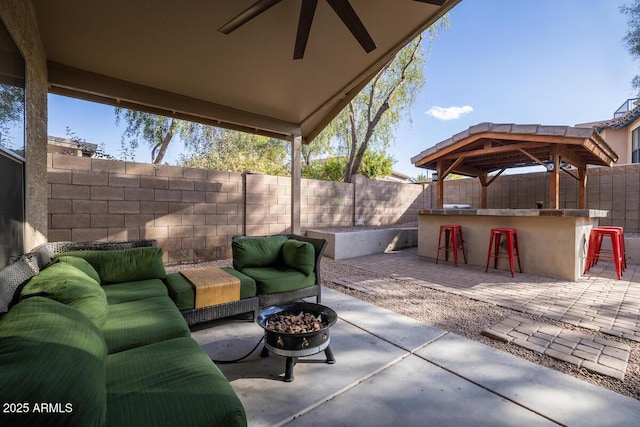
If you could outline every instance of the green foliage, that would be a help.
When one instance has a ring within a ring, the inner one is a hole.
[[[371,179],[383,178],[391,175],[393,171],[393,165],[395,164],[395,160],[384,152],[382,151],[378,151],[366,150],[359,174]]]
[[[344,177],[344,172],[347,160],[343,155],[342,157],[334,157],[322,160],[311,161],[310,164],[303,166],[302,171],[302,175],[306,178],[342,182]],[[383,151],[375,151],[369,150],[365,153],[361,169],[359,173],[364,176],[371,179],[383,178],[391,175],[393,165],[395,164],[395,160]]]
[[[621,12],[627,16],[627,20],[628,28],[623,41],[626,46],[629,53],[635,60],[640,59],[640,0],[634,0],[629,6],[625,5],[620,7]],[[636,75],[632,80],[632,87],[637,90],[638,95],[640,95],[640,75]]]
[[[323,160],[318,160],[310,162],[308,165],[303,166],[302,171],[302,176],[306,178],[312,179],[332,181],[342,181],[343,179],[344,168],[346,164],[346,157],[334,157]]]
[[[262,172],[272,175],[288,175],[290,167],[289,163],[288,142],[256,135],[208,126],[204,126],[200,131],[199,138],[192,138],[189,147],[190,153],[186,155],[181,155],[178,161],[182,166],[228,171],[243,172],[248,170]]]

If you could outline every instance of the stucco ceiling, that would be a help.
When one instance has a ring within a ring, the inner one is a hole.
[[[94,0],[32,0],[49,67],[50,92],[165,114],[286,138],[297,134],[311,140],[396,52],[461,0],[448,0],[439,6],[413,0],[353,0],[349,1],[378,47],[367,54],[326,1],[319,0],[303,59],[293,60],[293,53],[301,0],[284,0],[227,35],[217,31],[221,26],[252,4],[256,0],[112,0],[107,2]]]

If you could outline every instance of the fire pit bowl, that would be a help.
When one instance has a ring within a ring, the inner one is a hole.
[[[325,350],[326,363],[336,363],[329,345],[330,341],[329,329],[337,320],[337,315],[334,310],[319,304],[304,302],[294,302],[275,306],[268,307],[258,314],[257,319],[258,324],[265,330],[265,346],[261,355],[265,358],[270,352],[287,358],[285,375],[284,380],[288,382],[293,381],[293,367],[298,357],[309,356]],[[269,329],[268,324],[270,317],[276,315],[297,315],[301,313],[307,314],[320,319],[320,329],[309,332],[281,332]]]

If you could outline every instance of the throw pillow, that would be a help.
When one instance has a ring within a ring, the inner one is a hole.
[[[267,237],[245,237],[235,238],[232,242],[232,246],[233,268],[239,271],[248,267],[262,267],[273,266],[281,262],[281,254],[282,246],[288,239],[284,236],[269,236]]]
[[[315,263],[315,250],[312,244],[308,242],[299,241],[294,239],[291,239],[284,243],[282,250],[283,260],[286,265],[299,271],[307,276],[313,272]]]
[[[36,274],[27,261],[20,259],[9,265],[0,271],[0,313],[6,313],[16,300],[14,296],[19,295],[20,291],[24,284]]]
[[[101,280],[101,284],[141,281],[141,280],[156,279],[164,280],[166,277],[166,273],[162,259],[162,249],[158,247],[139,247],[122,250],[85,250],[68,252],[60,254],[56,257],[67,256],[74,256],[82,258],[88,261],[96,270]]]
[[[96,282],[80,270],[67,263],[59,262],[51,265],[43,270],[26,284],[21,292],[21,300],[36,296],[43,296],[75,308],[85,315],[100,328],[105,324],[108,313],[108,304],[104,289]]]
[[[86,260],[82,258],[73,256],[64,256],[64,255],[56,258],[58,261],[72,265],[84,273],[91,278],[96,281],[97,285],[101,283],[100,277],[94,267]]]

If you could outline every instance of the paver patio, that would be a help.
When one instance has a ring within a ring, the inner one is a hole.
[[[623,380],[629,360],[630,348],[627,344],[605,339],[552,325],[533,321],[517,316],[512,316],[499,323],[484,330],[481,334],[501,341],[511,343],[549,356],[586,369],[593,372]]]
[[[483,267],[460,264],[456,268],[450,263],[435,264],[434,259],[417,256],[416,248],[343,260],[339,262],[400,280],[408,280],[427,287],[453,293],[518,311],[542,316],[550,319],[593,330],[606,334],[640,342],[640,268],[636,265],[629,265],[621,280],[617,280],[611,263],[601,262],[590,270],[589,274],[574,282],[526,274],[526,264],[523,268],[525,273],[517,273],[513,279],[508,271],[492,270],[485,274]]]

